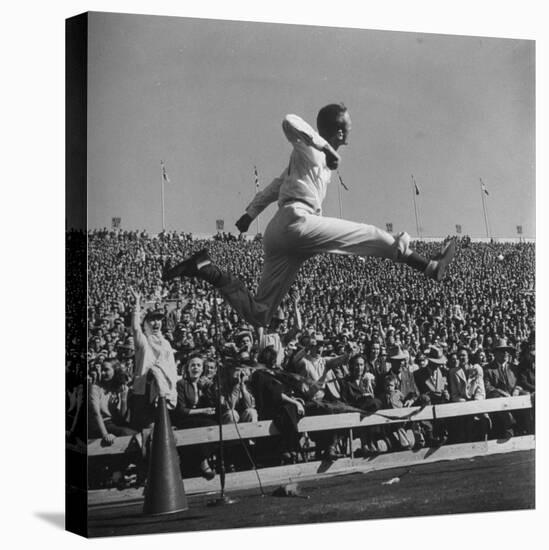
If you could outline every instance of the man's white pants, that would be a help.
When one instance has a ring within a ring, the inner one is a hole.
[[[265,254],[263,271],[256,295],[252,296],[240,281],[229,274],[230,281],[219,289],[224,297],[245,320],[255,326],[268,326],[271,318],[297,276],[300,266],[308,259],[317,254],[326,253],[380,257],[398,260],[408,251],[406,239],[401,235],[395,239],[391,234],[371,225],[316,215],[311,207],[299,202],[293,202],[280,208],[267,227],[264,236],[263,245]]]

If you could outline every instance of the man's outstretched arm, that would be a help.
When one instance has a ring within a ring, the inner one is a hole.
[[[245,210],[245,213],[235,224],[239,231],[242,233],[247,231],[252,221],[268,206],[277,200],[279,195],[279,190],[282,183],[282,178],[276,178],[264,189],[257,193],[252,201]]]

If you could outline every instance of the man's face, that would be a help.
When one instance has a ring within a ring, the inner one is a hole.
[[[316,339],[316,338],[313,337],[309,339],[308,346],[307,346],[309,351],[312,355],[319,354],[321,351],[323,346],[323,342]]]
[[[495,357],[497,362],[501,364],[509,360],[509,353],[505,350],[498,350],[496,351],[495,352]]]
[[[337,146],[336,148],[342,145],[347,145],[349,141],[349,137],[351,130],[351,119],[349,113],[345,111],[340,117],[338,123],[338,128],[337,133],[335,139]]]
[[[391,368],[393,372],[398,373],[401,371],[402,367],[406,364],[406,360],[404,359],[396,359],[398,360],[391,359]]]
[[[468,353],[465,351],[463,350],[458,353],[458,357],[460,365],[464,366],[467,365],[468,361]]]
[[[291,356],[297,349],[297,343],[295,340],[291,340],[284,349],[286,356]]]
[[[158,334],[161,330],[162,324],[162,320],[160,319],[151,319],[150,322],[151,329],[154,334]]]
[[[365,368],[365,363],[363,358],[359,356],[353,363],[351,367],[351,374],[355,377],[360,378],[363,376]]]
[[[248,336],[243,336],[241,339],[239,348],[242,349],[244,349],[251,350],[252,346],[252,341],[250,337]]]

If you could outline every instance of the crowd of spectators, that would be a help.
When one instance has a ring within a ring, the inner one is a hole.
[[[172,232],[152,236],[145,232],[103,231],[67,232],[67,408],[69,437],[84,439],[79,414],[86,382],[93,392],[91,416],[106,419],[94,424],[95,433],[108,445],[117,434],[108,428],[124,404],[121,434],[135,429],[127,402],[136,378],[136,332],[132,324],[136,292],[141,298],[143,311],[160,319],[162,336],[173,349],[178,399],[173,405],[172,420],[179,427],[213,424],[221,392],[224,422],[251,421],[266,418],[275,419],[284,435],[284,460],[299,460],[298,443],[292,431],[301,416],[354,410],[370,413],[378,409],[535,393],[535,248],[533,243],[476,243],[467,238],[458,239],[457,255],[443,283],[432,282],[404,266],[376,258],[329,255],[314,257],[302,268],[272,327],[257,332],[245,324],[228,305],[218,300],[214,289],[199,280],[179,280],[163,284],[160,274],[168,258],[178,260],[207,246],[216,264],[238,276],[253,291],[261,272],[263,253],[259,237],[251,241],[222,233],[212,240],[194,240],[192,235]],[[365,430],[360,435],[363,453],[471,440],[482,437],[509,437],[534,430],[531,414],[480,415],[442,423],[409,422],[389,429]],[[318,433],[314,439],[323,457],[337,459],[337,434]],[[413,248],[427,257],[434,256],[441,243],[416,241]],[[200,449],[201,473],[210,478],[211,448]],[[216,371],[223,373],[219,389]],[[85,279],[87,258],[87,308]]]

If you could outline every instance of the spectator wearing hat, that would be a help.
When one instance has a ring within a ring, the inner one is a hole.
[[[480,366],[469,362],[469,352],[465,347],[460,347],[457,353],[450,354],[449,363],[448,385],[451,402],[462,402],[484,400],[486,396],[483,377],[483,371]],[[460,416],[449,420],[449,431],[452,442],[457,443],[474,440],[484,440],[490,429],[489,415],[480,413],[475,415]]]
[[[507,340],[503,338],[498,338],[493,346],[494,360],[486,366],[484,372],[487,397],[491,398],[496,397],[507,397],[521,394],[522,389],[517,382],[518,377],[515,366],[510,362],[510,353],[515,351],[515,348],[507,344]]]
[[[173,409],[177,403],[177,392],[176,388],[177,372],[173,349],[169,343],[162,334],[162,321],[164,317],[164,312],[157,310],[149,311],[145,316],[142,330],[140,322],[141,312],[140,294],[132,289],[135,305],[132,321],[132,326],[135,345],[135,368],[131,402],[131,423],[137,429],[142,429],[151,425],[154,420],[154,410],[157,397],[161,396],[166,398],[168,409]]]
[[[447,380],[441,369],[447,365],[447,359],[440,348],[435,346],[431,346],[427,358],[427,364],[425,368],[417,370],[414,374],[415,382],[422,400],[423,404],[439,404],[449,401],[449,395],[447,387]]]
[[[449,395],[447,387],[447,380],[440,367],[445,367],[447,363],[447,359],[440,348],[435,346],[431,346],[427,355],[427,364],[424,368],[417,370],[414,374],[415,381],[419,392],[419,401],[422,405],[437,404],[445,403],[449,401]],[[436,420],[432,422],[426,421],[421,422],[422,430],[428,446],[439,446],[445,443],[448,437],[446,422],[442,420]]]
[[[407,428],[412,428],[411,424],[407,422],[401,423],[393,423],[389,425],[383,426],[379,429],[379,434],[376,446],[380,451],[391,450],[402,450],[409,449],[414,446],[415,440],[410,429],[407,434]],[[399,390],[400,380],[397,374],[391,370],[383,379],[384,386],[384,390],[380,397],[380,401],[384,409],[403,408],[408,403],[405,399],[405,395]],[[417,424],[414,429],[419,430]]]
[[[414,374],[410,367],[409,361],[410,359],[409,353],[405,351],[397,344],[390,348],[388,354],[391,367],[389,371],[385,376],[393,376],[396,380],[396,389],[403,395],[403,406],[407,407],[412,405],[416,400],[419,394],[414,377]],[[385,381],[384,384],[384,393],[385,391]]]
[[[492,349],[495,359],[484,368],[484,377],[487,397],[491,398],[517,396],[528,393],[518,383],[518,375],[516,367],[510,362],[510,353],[515,351],[515,347],[508,345],[506,338],[497,338]],[[527,429],[527,424],[526,417],[522,411],[515,411],[512,413],[508,411],[501,411],[491,415],[492,420],[496,437],[507,439],[515,435],[515,430],[522,431]]]

